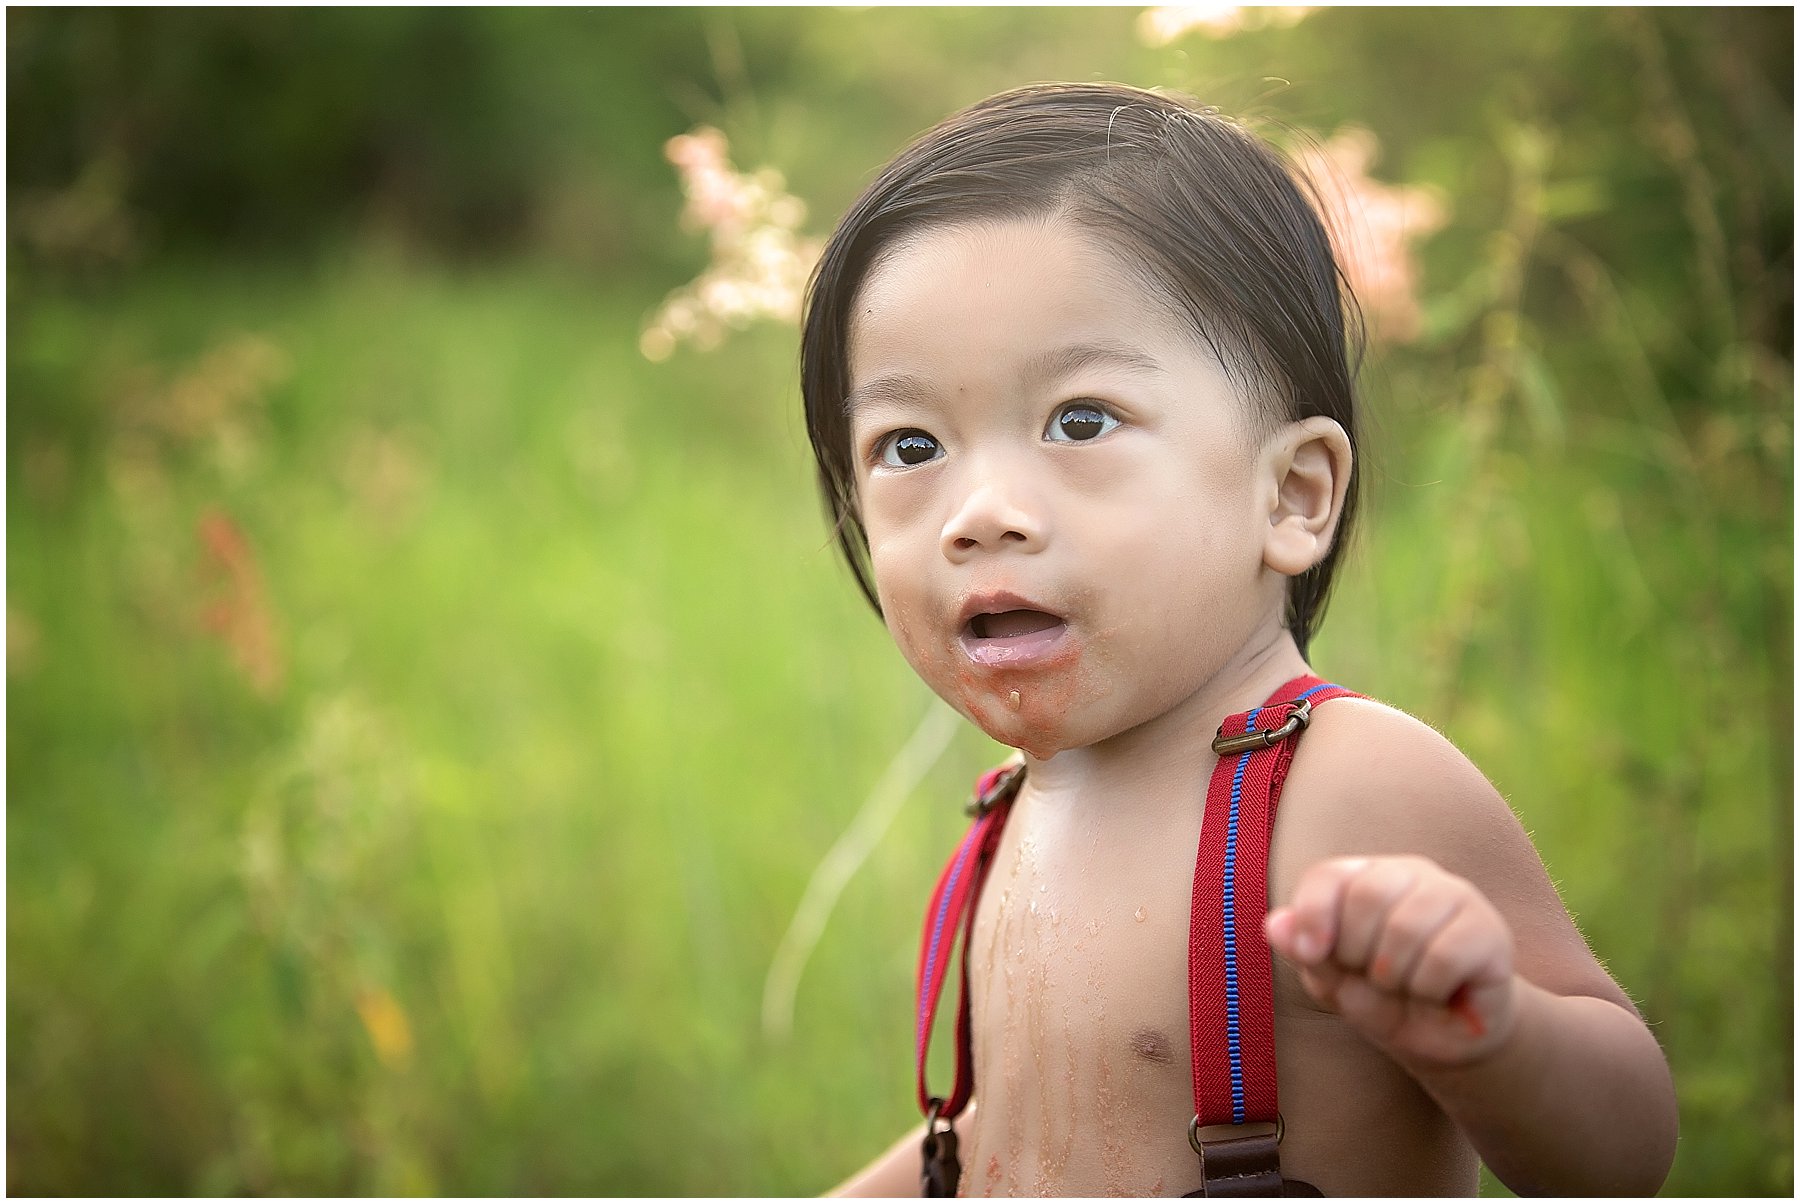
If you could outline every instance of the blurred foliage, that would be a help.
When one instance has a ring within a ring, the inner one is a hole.
[[[1299,147],[1354,124],[1379,138],[1377,177],[1437,189],[1450,221],[1424,245],[1420,337],[1375,345],[1366,373],[1368,522],[1316,651],[1320,669],[1441,725],[1513,800],[1592,942],[1653,1023],[1677,1073],[1684,1132],[1670,1193],[1792,1193],[1792,13],[1784,10],[1321,10],[1295,25],[1147,44],[1133,10],[8,10],[8,1190],[24,1193],[809,1193],[828,1187],[910,1124],[908,993],[917,908],[962,819],[954,804],[995,749],[966,731],[844,897],[800,986],[793,1039],[766,1043],[756,1023],[763,973],[806,880],[926,701],[834,562],[812,496],[788,327],[763,325],[711,352],[646,363],[637,340],[660,300],[705,266],[662,146],[699,123],[722,130],[738,164],[777,166],[822,230],[906,138],[969,100],[1036,78],[1114,78],[1193,91]]]

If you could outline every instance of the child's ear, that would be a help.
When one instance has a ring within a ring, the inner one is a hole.
[[[1297,576],[1320,562],[1330,550],[1351,477],[1353,458],[1348,436],[1336,420],[1314,416],[1285,426],[1266,443],[1272,498],[1264,556],[1265,565],[1286,576]]]

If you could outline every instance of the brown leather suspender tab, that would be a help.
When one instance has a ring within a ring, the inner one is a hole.
[[[1254,1135],[1207,1141],[1202,1159],[1202,1187],[1188,1195],[1196,1197],[1236,1197],[1279,1196],[1284,1194],[1277,1137],[1272,1133],[1259,1133]]]

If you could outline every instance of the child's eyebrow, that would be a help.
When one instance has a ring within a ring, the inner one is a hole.
[[[845,416],[853,418],[859,409],[879,404],[903,406],[933,392],[931,385],[921,377],[909,374],[896,374],[875,379],[853,388],[845,398],[843,409]]]
[[[1053,350],[1033,358],[1026,366],[1025,377],[1030,383],[1043,383],[1061,380],[1089,367],[1113,367],[1134,375],[1162,374],[1163,370],[1158,360],[1127,344],[1109,341],[1078,344]]]
[[[1034,357],[1025,364],[1021,377],[1028,386],[1040,387],[1064,379],[1090,366],[1113,367],[1134,375],[1160,375],[1164,370],[1157,360],[1127,344],[1106,341],[1057,348]],[[931,383],[914,374],[896,374],[875,379],[853,388],[845,399],[844,413],[852,418],[860,408],[880,403],[903,405],[934,393]]]

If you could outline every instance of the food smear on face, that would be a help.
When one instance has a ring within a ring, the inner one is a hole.
[[[1005,592],[994,592],[990,608],[971,615],[954,634],[948,688],[939,692],[992,738],[1043,759],[1070,745],[1066,719],[1083,692],[1071,677],[1081,672],[1081,642],[1061,615],[1023,603],[1024,598]]]
[[[1095,696],[1086,672],[1071,649],[1065,649],[1052,661],[1018,667],[981,665],[967,661],[953,673],[945,698],[993,739],[1042,760],[1075,744],[1077,738],[1069,727],[1070,712],[1079,704]]]

